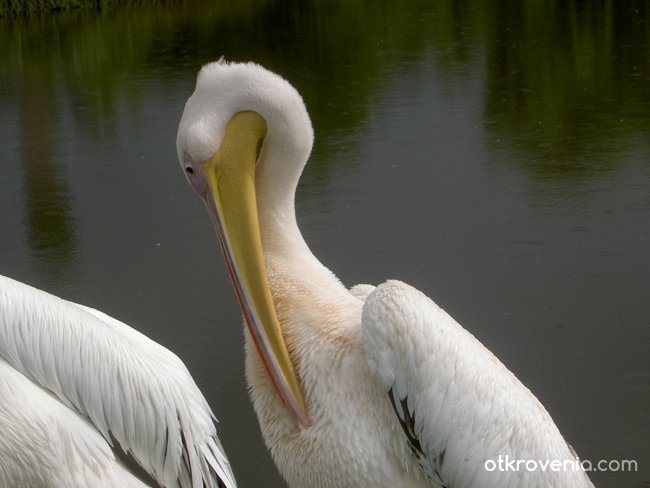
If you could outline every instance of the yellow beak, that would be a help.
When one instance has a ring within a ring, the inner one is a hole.
[[[246,111],[236,114],[228,125],[219,151],[201,167],[210,195],[206,195],[206,204],[216,230],[234,287],[249,330],[269,375],[281,400],[297,424],[308,426],[309,421],[301,388],[289,355],[275,311],[270,290],[264,261],[257,208],[255,184],[255,169],[258,145],[266,135],[266,124],[263,118],[255,112]]]

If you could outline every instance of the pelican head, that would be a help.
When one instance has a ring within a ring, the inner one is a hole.
[[[231,63],[220,61],[204,66],[198,76],[195,91],[187,101],[178,131],[177,142],[178,157],[187,179],[206,205],[219,240],[244,318],[268,374],[281,400],[297,424],[307,426],[309,422],[301,385],[291,361],[273,305],[264,259],[260,222],[296,220],[293,208],[295,190],[301,171],[311,151],[313,132],[305,106],[299,94],[286,80],[253,63]],[[267,162],[280,159],[287,164],[273,166]]]

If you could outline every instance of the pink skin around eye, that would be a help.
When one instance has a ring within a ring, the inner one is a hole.
[[[198,165],[188,153],[184,153],[183,158],[183,167],[186,178],[198,195],[204,199],[208,192],[208,185],[199,164]]]

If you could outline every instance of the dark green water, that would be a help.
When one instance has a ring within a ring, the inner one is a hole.
[[[300,185],[297,201],[299,222],[312,249],[347,285],[398,278],[423,290],[491,349],[539,397],[584,460],[637,460],[638,472],[591,472],[596,487],[650,487],[650,246],[650,2],[633,1],[442,1],[364,2],[356,1],[284,2],[252,1],[187,2],[114,10],[99,14],[63,14],[0,25],[0,272],[118,317],[176,352],[186,362],[221,421],[218,429],[241,486],[284,487],[262,443],[243,380],[243,353],[239,313],[206,212],[185,181],[175,159],[175,130],[200,65],[224,55],[231,60],[254,60],[283,75],[303,94],[316,131],[315,151]]]

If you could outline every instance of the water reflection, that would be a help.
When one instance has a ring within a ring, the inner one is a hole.
[[[24,205],[26,212],[26,228],[27,242],[39,267],[49,274],[60,275],[71,271],[77,246],[71,199],[63,169],[55,156],[57,131],[51,92],[51,85],[36,64],[28,71],[23,79],[20,97],[22,112],[21,124],[22,132],[21,140],[23,149],[21,159],[24,170]]]
[[[494,10],[491,35],[493,39],[486,51],[487,71],[487,90],[485,118],[488,122],[490,143],[523,152],[522,160],[529,161],[528,168],[536,177],[554,179],[568,177],[575,181],[583,181],[601,173],[607,178],[624,163],[626,152],[618,153],[629,144],[647,144],[645,135],[649,131],[647,112],[650,105],[650,92],[646,89],[649,72],[646,29],[650,13],[645,2],[620,3],[609,2],[549,2],[542,5],[518,4]]]
[[[130,7],[96,14],[74,13],[0,24],[0,167],[0,272],[95,306],[126,320],[175,351],[186,361],[222,421],[221,432],[242,486],[282,486],[261,443],[243,384],[239,312],[204,212],[183,180],[175,161],[175,127],[200,65],[223,55],[232,60],[256,60],[289,79],[304,97],[316,131],[314,154],[300,185],[297,204],[300,224],[315,252],[348,284],[402,278],[436,299],[493,350],[536,392],[584,457],[649,459],[646,404],[650,401],[647,327],[649,182],[650,75],[647,1],[578,1],[522,2],[457,0],[384,2],[338,1],[187,1],[151,7]],[[594,473],[597,487],[642,486],[650,479],[649,467],[641,465],[639,473]]]

